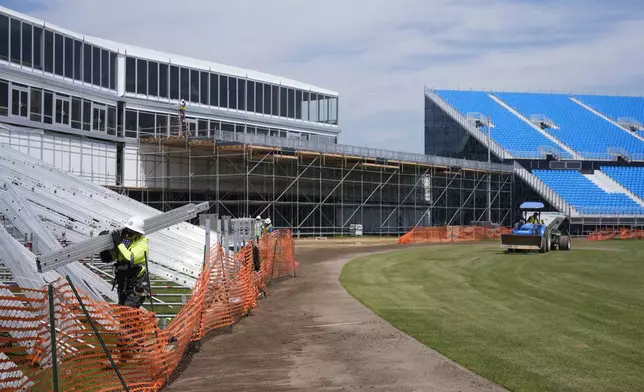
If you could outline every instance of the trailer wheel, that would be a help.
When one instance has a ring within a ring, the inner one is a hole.
[[[560,250],[564,250],[567,251],[571,250],[571,241],[569,236],[561,236],[559,240],[559,246]]]

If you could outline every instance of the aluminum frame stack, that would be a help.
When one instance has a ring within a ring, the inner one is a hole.
[[[28,223],[29,230],[36,235],[46,228],[49,235],[41,234],[44,238],[38,241],[40,252],[53,250],[52,238],[59,242],[63,237],[76,243],[95,236],[103,230],[113,230],[123,226],[129,217],[136,215],[146,219],[159,215],[160,211],[103,187],[55,168],[37,159],[13,149],[9,145],[0,144],[0,186],[7,184],[6,188],[22,201],[30,212],[23,212],[23,216],[31,217]],[[193,287],[203,265],[205,229],[183,222],[149,235],[150,243],[150,270],[152,274],[189,287]],[[69,273],[75,283],[85,280],[89,284],[100,277],[79,263],[73,262],[56,271],[61,275]],[[49,280],[44,278],[48,273],[25,277],[32,278],[40,277],[40,287]],[[103,295],[114,296],[112,291],[105,293],[102,287],[94,287]],[[5,190],[3,207],[12,201]],[[26,273],[13,265],[12,275]],[[218,242],[217,236],[213,235],[210,240],[212,246]],[[35,257],[29,274],[36,270]],[[84,270],[67,271],[77,265]]]

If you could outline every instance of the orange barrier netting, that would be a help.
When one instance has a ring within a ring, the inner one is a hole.
[[[479,241],[487,239],[500,239],[502,234],[509,234],[513,229],[504,227],[500,228],[488,228],[477,226],[443,226],[441,227],[418,227],[413,229],[401,237],[397,243],[401,244],[426,243],[446,243]]]
[[[587,239],[590,241],[601,241],[619,239],[644,239],[644,230],[636,229],[620,228],[619,230],[615,229],[599,229],[595,231],[588,235]]]
[[[166,329],[161,329],[153,313],[89,299],[85,294],[79,293],[84,305],[100,334],[129,390],[134,391],[158,391],[176,375],[191,346],[210,331],[233,325],[257,305],[258,294],[274,278],[294,274],[299,265],[294,256],[294,244],[290,230],[280,230],[263,236],[258,247],[260,257],[259,270],[256,270],[252,243],[243,248],[235,257],[227,256],[221,247],[213,250],[207,259],[190,298]],[[56,360],[59,391],[121,391],[125,390],[70,285],[63,279],[51,285],[55,333],[51,333],[49,289],[33,290],[12,286],[0,286],[0,391],[54,391],[54,364],[52,353],[52,334],[56,337]]]

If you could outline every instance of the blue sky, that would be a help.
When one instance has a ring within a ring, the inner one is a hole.
[[[644,6],[641,0],[480,0],[327,0],[320,2],[293,0],[249,0],[243,1],[213,0],[0,0],[0,4],[77,32],[131,44],[285,76],[338,91],[340,96],[341,143],[414,152],[423,152],[423,84],[440,88],[455,88],[612,93],[644,95]]]

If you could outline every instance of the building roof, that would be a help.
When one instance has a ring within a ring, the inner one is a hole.
[[[51,29],[66,35],[106,49],[140,58],[161,62],[202,70],[209,70],[213,72],[238,77],[246,77],[250,79],[256,80],[303,90],[310,90],[316,92],[333,96],[339,96],[337,92],[279,76],[272,75],[257,71],[195,59],[189,57],[142,48],[136,46],[124,44],[86,35],[79,34],[35,18],[25,15],[4,7],[0,6],[0,11],[18,19],[22,20]]]

